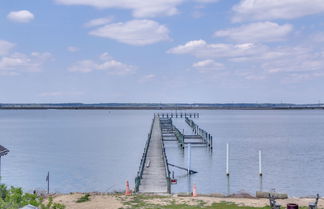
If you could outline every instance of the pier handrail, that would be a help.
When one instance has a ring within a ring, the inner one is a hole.
[[[170,193],[171,193],[171,181],[170,174],[169,165],[167,157],[165,150],[165,148],[163,140],[162,141],[162,154],[164,161],[165,171],[167,183],[167,192]],[[162,134],[162,128],[160,125],[161,131]]]
[[[183,148],[184,148],[184,135],[180,132],[178,128],[175,127],[177,126],[172,125],[174,132],[175,130],[175,135],[178,141]]]
[[[191,127],[194,133],[201,136],[205,142],[209,147],[211,149],[213,149],[213,138],[211,134],[204,130],[200,128],[199,127],[195,122],[187,117],[185,117],[185,120],[187,124]]]
[[[137,171],[137,175],[135,179],[135,192],[138,192],[139,190],[139,188],[143,174],[144,169],[146,161],[148,148],[149,146],[152,133],[153,128],[154,118],[151,124],[150,131],[148,135],[148,138],[145,145],[143,154],[141,160],[138,172]]]

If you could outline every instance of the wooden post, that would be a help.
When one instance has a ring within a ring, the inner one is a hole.
[[[263,175],[262,172],[262,154],[260,149],[259,152],[259,175],[262,176]]]
[[[211,149],[213,149],[213,139],[211,135]]]
[[[50,182],[49,175],[49,171],[46,178],[47,184],[47,194],[49,194],[49,180]]]
[[[229,144],[226,144],[226,174],[228,177],[229,173]]]
[[[227,179],[227,194],[229,197],[230,193],[230,177],[228,174]]]
[[[191,164],[191,145],[189,142],[188,147],[188,173],[190,176]]]

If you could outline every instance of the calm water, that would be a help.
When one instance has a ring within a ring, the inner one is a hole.
[[[129,180],[133,187],[134,181],[150,126],[154,111],[76,111],[68,110],[64,111],[52,110],[9,111],[3,110],[0,114],[0,144],[8,148],[11,152],[2,159],[2,182],[10,185],[21,186],[27,191],[46,188],[46,173],[50,170],[51,186],[51,192],[96,191],[108,192],[124,190],[124,180]],[[263,190],[268,191],[275,188],[279,192],[288,193],[292,196],[303,196],[324,193],[324,126],[324,111],[262,111],[218,110],[216,111],[199,111],[201,117],[193,120],[201,127],[210,132],[214,138],[214,151],[210,152],[204,147],[192,147],[192,169],[200,172],[189,178],[183,170],[174,169],[178,184],[172,186],[172,192],[188,192],[193,184],[197,184],[198,192],[203,193],[232,193],[244,191],[254,194],[260,187],[258,172],[258,150],[263,150]],[[187,163],[187,150],[182,151],[175,142],[166,142],[166,146],[169,162],[185,167]],[[229,182],[225,174],[225,153],[226,143],[230,143],[230,170],[231,174]],[[190,134],[192,130],[185,124],[184,119],[173,119],[178,129],[184,129],[185,133]]]

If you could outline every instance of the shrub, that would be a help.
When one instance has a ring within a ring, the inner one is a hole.
[[[6,185],[2,184],[1,186],[0,184],[0,208],[13,209],[18,209],[24,206],[29,204],[40,208],[41,209],[64,209],[65,207],[64,205],[56,203],[53,203],[53,200],[50,196],[48,203],[45,205],[43,202],[44,199],[36,194],[34,194],[24,193],[21,188],[14,187],[10,187],[10,189],[8,189]]]
[[[76,202],[79,203],[85,202],[90,200],[89,196],[90,198],[90,194],[86,194],[84,195],[77,200]]]

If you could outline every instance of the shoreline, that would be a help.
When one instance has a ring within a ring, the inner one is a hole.
[[[317,109],[321,110],[324,109],[324,104],[320,103],[306,103],[302,104],[290,103],[0,103],[0,109],[78,109],[83,110],[81,109],[89,110],[93,109],[114,110],[176,110],[174,111],[181,110],[235,110],[290,110]]]
[[[144,107],[0,107],[0,110],[153,110],[164,111],[168,110],[173,111],[197,110],[324,110],[324,107],[202,107],[182,108],[170,107],[166,108]]]
[[[53,195],[53,201],[66,205],[66,209],[90,209],[94,208],[99,209],[112,209],[129,208],[130,204],[133,208],[146,208],[147,205],[150,208],[160,208],[158,207],[169,208],[168,205],[172,206],[179,205],[197,206],[197,208],[208,208],[215,204],[222,204],[226,203],[235,205],[237,207],[245,207],[262,208],[269,205],[269,201],[267,198],[245,197],[218,197],[214,196],[198,195],[198,197],[184,196],[180,196],[176,194],[159,196],[158,195],[138,194],[128,196],[118,193],[114,194],[102,193],[73,193],[69,194],[57,194]],[[297,204],[301,207],[308,207],[309,202],[314,202],[316,198],[299,198],[291,197],[287,199],[277,199],[276,201],[284,208],[289,203],[293,203]],[[75,202],[85,194],[90,194],[90,200],[86,202],[80,203]],[[319,198],[318,208],[324,208],[324,199]],[[135,207],[137,203],[139,207]]]

